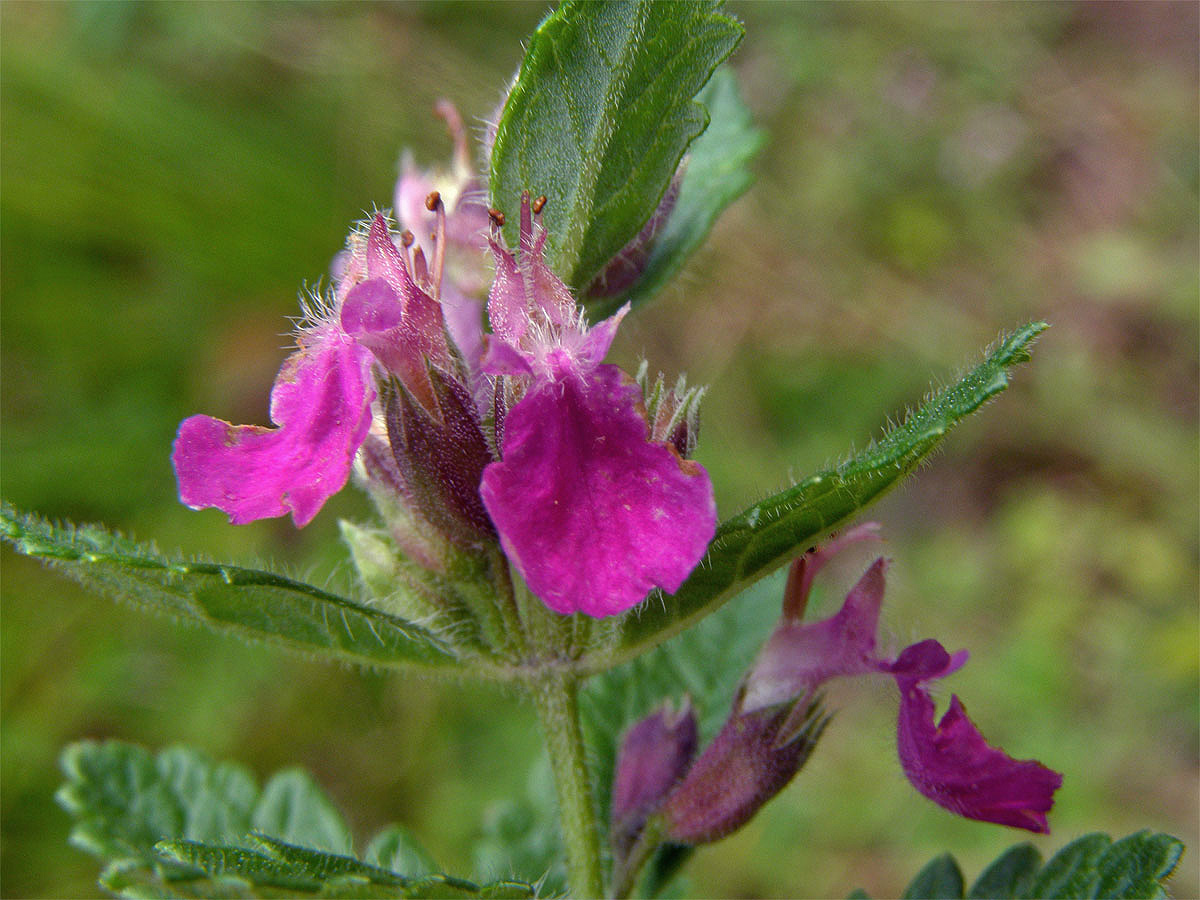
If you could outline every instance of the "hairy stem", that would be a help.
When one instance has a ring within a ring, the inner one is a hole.
[[[536,705],[554,775],[564,842],[566,847],[570,895],[577,900],[604,897],[600,834],[579,714],[576,677],[570,672],[549,671],[528,682],[530,693]]]

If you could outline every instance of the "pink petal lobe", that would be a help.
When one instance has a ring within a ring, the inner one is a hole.
[[[386,279],[377,277],[356,284],[346,295],[341,308],[340,321],[345,333],[369,350],[388,371],[396,375],[427,409],[436,409],[436,400],[426,367],[426,359],[444,361],[446,346],[440,320],[436,323],[416,321],[408,315],[395,291]]]
[[[1020,828],[1041,834],[1049,831],[1046,815],[1053,805],[1055,792],[1061,785],[1063,777],[1035,760],[1016,761],[999,749],[989,746],[968,716],[957,696],[953,696],[949,707],[939,723],[934,725],[935,703],[922,685],[923,675],[896,674],[901,696],[897,737],[899,757],[906,776],[920,793],[952,812],[967,818]],[[917,646],[928,665],[915,667],[946,673],[966,661],[962,654],[949,655],[941,647],[940,661],[931,646],[937,641],[926,641]]]
[[[488,335],[484,340],[484,347],[481,360],[481,367],[483,372],[494,375],[533,375],[533,369],[526,355],[512,345],[493,335]]]
[[[570,324],[576,310],[575,301],[566,285],[544,261],[544,247],[548,234],[545,230],[539,228],[537,236],[534,240],[532,252],[525,256],[525,243],[522,241],[522,266],[526,272],[529,280],[531,300],[534,306],[542,311],[549,322],[560,326]]]
[[[580,611],[595,617],[617,614],[639,603],[654,586],[676,591],[703,555],[715,531],[716,511],[709,474],[696,463],[681,460],[666,444],[648,442],[648,427],[640,410],[641,392],[615,366],[605,365],[556,381],[538,382],[508,411],[504,426],[503,460],[486,467],[480,491],[507,553],[533,592],[552,610],[565,614]]]
[[[529,327],[529,311],[525,291],[524,281],[515,256],[494,239],[489,241],[495,264],[494,280],[489,293],[487,312],[492,331],[496,336],[513,345],[518,344]]]
[[[237,426],[206,416],[191,416],[180,425],[172,456],[182,502],[193,508],[216,507],[227,513],[234,525],[291,513],[298,528],[308,524],[329,497],[345,486],[356,451],[365,438],[371,421],[370,403],[374,393],[368,378],[369,352],[329,327],[307,334],[307,343],[283,364],[271,394],[271,417],[278,427]]]
[[[449,359],[441,305],[414,280],[404,256],[393,241],[386,222],[382,215],[375,215],[370,228],[367,245],[367,273],[370,279],[383,278],[400,300],[407,339],[420,347],[421,351],[439,363],[447,363]]]
[[[595,365],[601,363],[609,350],[622,321],[631,308],[631,304],[626,303],[617,312],[588,329],[582,340],[582,344],[577,354],[582,365]]]

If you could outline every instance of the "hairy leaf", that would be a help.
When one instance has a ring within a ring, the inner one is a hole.
[[[447,669],[456,665],[457,659],[441,641],[420,626],[307,584],[267,572],[208,562],[189,562],[163,557],[153,547],[140,545],[95,526],[58,526],[16,511],[6,504],[0,511],[0,535],[22,553],[43,560],[87,587],[145,608],[316,655],[363,664]]]
[[[684,172],[675,206],[655,241],[644,270],[632,288],[624,295],[599,301],[591,313],[597,319],[628,301],[637,304],[649,299],[667,283],[704,241],[720,213],[751,186],[753,176],[747,167],[762,145],[766,134],[754,127],[749,110],[742,100],[733,71],[721,67],[695,99],[709,112],[710,125],[692,144],[686,157]]]
[[[340,813],[308,773],[297,768],[276,773],[264,787],[252,819],[253,831],[274,836],[290,843],[338,853],[353,852],[353,838]]]
[[[721,523],[705,557],[677,592],[668,596],[656,594],[624,617],[620,641],[583,658],[582,667],[596,672],[632,657],[684,629],[824,537],[903,480],[937,447],[949,430],[1009,385],[1009,367],[1029,359],[1028,346],[1047,324],[1033,322],[1000,341],[984,361],[951,386],[941,390],[869,448],[835,468],[816,474]]]
[[[508,243],[516,244],[516,210],[522,190],[550,198],[543,217],[549,233],[548,259],[553,269],[577,290],[586,286],[597,271],[639,231],[656,207],[687,148],[709,123],[705,109],[693,100],[718,64],[731,54],[744,32],[739,23],[721,12],[717,0],[665,4],[650,0],[566,0],[535,31],[499,121],[491,158],[490,189],[492,203],[508,213]]]
[[[1082,837],[1072,842],[1055,854],[1038,874],[1029,893],[1034,896],[1050,898],[1061,897],[1092,897],[1092,888],[1096,881],[1096,871],[1099,861],[1111,845],[1111,839],[1107,834],[1093,833]]]
[[[388,829],[371,843],[375,850],[365,861],[355,857],[348,827],[325,794],[308,775],[293,769],[273,776],[260,792],[254,778],[238,765],[215,763],[196,750],[178,746],[155,755],[142,748],[118,742],[82,742],[64,750],[62,765],[68,779],[57,798],[75,819],[71,842],[106,862],[99,884],[121,896],[242,897],[301,896],[347,897],[532,897],[532,885],[505,880],[483,886],[432,871],[397,871],[393,866],[377,864],[382,848],[395,845],[396,828]],[[262,834],[262,827],[276,828],[276,834]],[[400,861],[394,852],[388,862]]]
[[[565,853],[560,834],[556,794],[548,757],[543,752],[535,760],[531,768],[525,793],[505,800],[490,809],[484,820],[481,833],[473,848],[473,868],[478,877],[487,879],[499,877],[515,871],[534,878],[540,896],[565,896],[567,891]]]

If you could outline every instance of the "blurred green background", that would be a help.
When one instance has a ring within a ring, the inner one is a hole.
[[[948,380],[1001,330],[1038,317],[1054,323],[1008,393],[953,434],[944,453],[871,513],[884,524],[894,562],[885,627],[901,641],[933,636],[974,656],[951,684],[990,740],[1067,773],[1043,852],[1090,830],[1166,829],[1189,843],[1174,892],[1198,896],[1198,289],[1197,6],[1193,4],[734,4],[749,33],[735,60],[747,100],[771,139],[756,164],[758,183],[720,222],[706,248],[657,304],[627,321],[614,354],[629,369],[644,352],[655,366],[710,385],[699,457],[711,469],[725,516],[862,445],[933,383]],[[367,516],[367,503],[348,489],[302,532],[284,520],[232,528],[218,511],[190,512],[176,503],[168,453],[177,423],[192,411],[266,424],[268,388],[283,357],[299,288],[322,278],[353,220],[390,198],[401,146],[429,165],[446,157],[450,144],[430,107],[447,96],[478,123],[492,108],[545,4],[9,3],[0,4],[3,495],[19,506],[74,520],[102,520],[167,549],[248,562],[265,559],[316,580],[348,578],[336,518]],[[7,897],[94,895],[97,863],[67,845],[68,817],[52,803],[60,746],[83,737],[116,737],[157,747],[181,740],[266,773],[293,763],[311,768],[344,808],[360,839],[390,820],[413,826],[451,871],[466,872],[480,821],[504,798],[523,791],[538,735],[532,711],[506,693],[348,670],[180,627],[90,595],[6,550],[3,555],[0,888]],[[894,698],[883,685],[856,687],[806,771],[742,833],[696,856],[692,888],[710,896],[842,896],[855,885],[893,896],[929,856],[953,850],[971,873],[1023,834],[955,819],[909,789],[894,759]]]

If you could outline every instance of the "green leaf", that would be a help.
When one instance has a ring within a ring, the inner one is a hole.
[[[1042,864],[1042,856],[1032,844],[1024,843],[1013,846],[986,868],[970,889],[967,896],[970,900],[1014,900],[1025,895],[1031,886]]]
[[[340,853],[348,853],[353,851],[353,838],[340,813],[308,773],[299,769],[291,769],[274,775],[264,788],[252,820],[254,831],[272,835],[290,843]]]
[[[292,845],[263,836],[254,836],[262,851],[256,852],[232,846],[214,846],[187,841],[169,841],[158,844],[162,854],[201,871],[210,878],[239,878],[257,894],[261,888],[284,888],[291,894],[315,894],[325,897],[377,897],[410,898],[493,896],[496,890],[523,887],[514,882],[490,885],[485,888],[468,881],[439,874],[410,878],[365,863],[351,856],[333,854]],[[527,885],[515,895],[528,897],[533,895]]]
[[[943,854],[927,864],[908,886],[901,896],[906,900],[913,898],[924,898],[924,900],[962,900],[964,893],[964,879],[957,863],[951,855]]]
[[[1027,896],[1051,898],[1091,897],[1091,890],[1096,881],[1096,865],[1111,844],[1111,838],[1106,834],[1094,833],[1082,837],[1067,845],[1052,857],[1038,875]]]
[[[429,852],[411,832],[401,826],[393,825],[383,830],[370,841],[364,853],[365,862],[395,871],[402,871],[414,876],[430,874],[438,872],[440,867]]]
[[[1113,843],[1109,836],[1101,833],[1088,834],[1065,846],[1043,866],[1039,852],[1029,843],[1014,845],[985,869],[966,897],[996,900],[1070,900],[1086,898],[1113,898],[1117,900],[1167,897],[1165,883],[1176,867],[1184,849],[1182,842],[1172,836],[1144,830]],[[942,855],[927,865],[905,891],[903,897],[962,897],[962,875],[952,856]]]
[[[567,892],[565,853],[561,839],[555,787],[548,757],[542,752],[535,760],[530,770],[525,795],[511,797],[489,809],[482,825],[481,833],[473,848],[473,868],[479,877],[491,877],[514,871],[536,876],[539,896],[565,896]]]
[[[447,669],[458,662],[447,646],[420,626],[310,585],[271,573],[215,563],[185,561],[163,557],[152,547],[138,544],[93,525],[60,527],[31,516],[19,514],[6,503],[0,511],[0,535],[21,553],[41,559],[87,587],[152,610],[315,655],[363,664]]]
[[[142,748],[117,742],[83,742],[66,748],[61,762],[68,779],[57,797],[75,819],[71,842],[108,863],[99,880],[104,889],[128,897],[241,897],[318,895],[326,897],[533,897],[532,885],[507,880],[480,885],[433,871],[397,871],[394,866],[377,864],[386,846],[392,846],[390,862],[400,861],[395,838],[401,829],[384,830],[365,861],[354,856],[348,827],[319,786],[308,775],[291,769],[273,776],[260,793],[253,777],[238,765],[215,763],[201,753],[181,746],[154,755]],[[274,827],[277,834],[261,834],[261,827]]]
[[[709,111],[710,125],[692,144],[687,155],[684,172],[675,206],[655,241],[644,271],[629,293],[615,298],[607,298],[595,304],[604,308],[591,311],[596,318],[628,301],[637,304],[649,299],[673,277],[692,253],[701,246],[720,213],[747,190],[754,179],[747,166],[762,146],[766,133],[754,127],[750,113],[741,98],[733,71],[723,67],[716,71],[710,81],[695,99]]]
[[[300,870],[295,871],[263,854],[233,846],[215,846],[187,840],[161,841],[155,848],[162,856],[199,873],[189,878],[178,878],[176,882],[190,882],[190,884],[173,884],[173,889],[186,891],[200,886],[194,883],[203,881],[205,876],[222,879],[227,885],[231,882],[240,885],[240,892],[249,890],[252,886],[281,888],[296,892],[312,893],[320,889],[321,881]]]
[[[1028,346],[1048,325],[1033,322],[1001,340],[983,361],[953,385],[941,390],[869,448],[832,469],[810,476],[791,488],[757,504],[721,524],[702,561],[675,595],[651,597],[647,603],[625,616],[619,643],[595,651],[581,660],[581,669],[598,671],[633,657],[679,632],[721,606],[727,600],[808,548],[903,480],[938,446],[949,430],[1009,385],[1009,368],[1030,358]]]
[[[706,110],[693,100],[718,64],[731,54],[744,33],[740,23],[719,11],[719,2],[658,3],[651,0],[566,0],[535,31],[499,121],[491,158],[490,189],[492,204],[508,213],[508,242],[515,246],[518,201],[523,190],[550,198],[543,215],[548,232],[547,257],[551,267],[575,289],[581,289],[641,228],[656,207],[688,146],[709,124]]]
[[[1092,897],[1145,898],[1168,896],[1164,883],[1177,866],[1184,849],[1182,842],[1170,835],[1145,830],[1115,842],[1105,853],[1097,866],[1099,876]]]

